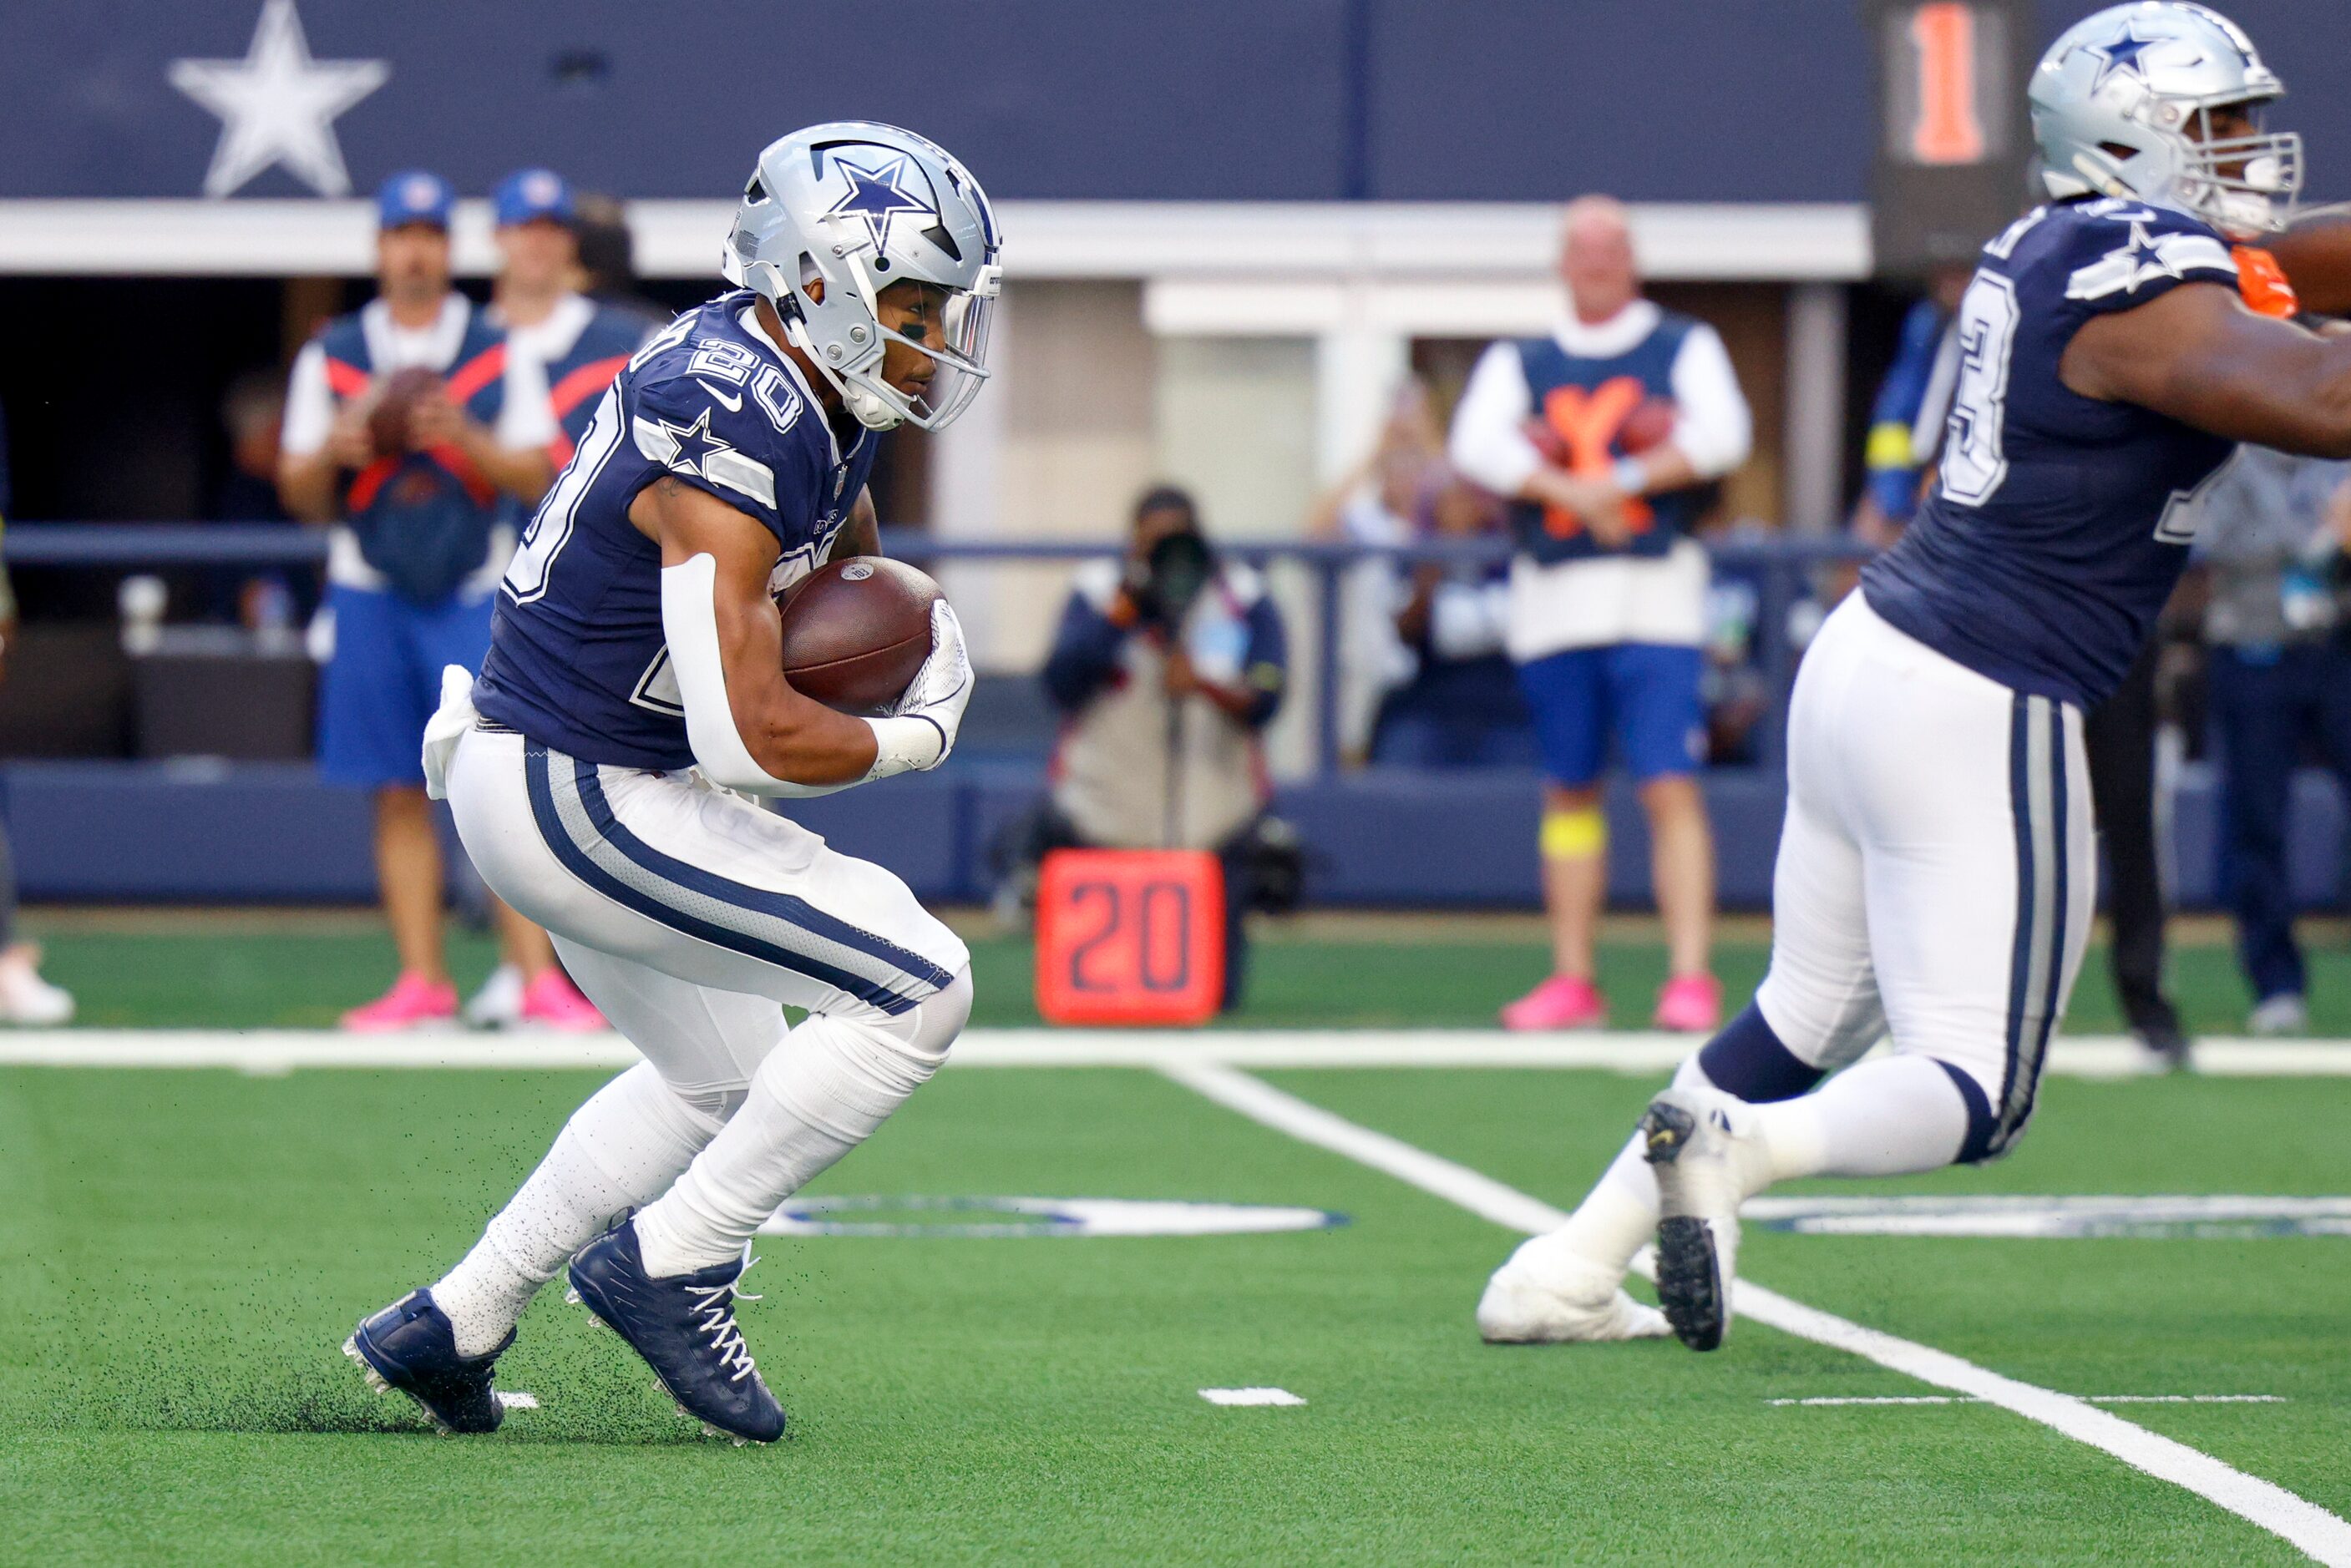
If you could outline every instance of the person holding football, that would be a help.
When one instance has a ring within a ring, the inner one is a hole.
[[[1610,740],[1635,783],[1651,827],[1656,898],[1666,927],[1670,971],[1655,1010],[1657,1027],[1704,1033],[1720,1022],[1720,989],[1708,966],[1714,890],[1712,836],[1697,780],[1704,732],[1700,690],[1708,557],[1688,535],[1702,509],[1702,487],[1741,464],[1750,449],[1751,420],[1720,338],[1710,327],[1643,298],[1625,210],[1614,199],[1587,195],[1565,210],[1560,269],[1573,310],[1546,337],[1495,342],[1477,364],[1454,418],[1449,453],[1458,472],[1514,504],[1507,645],[1532,710],[1546,776],[1540,840],[1554,972],[1500,1013],[1505,1026],[1524,1031],[1601,1026],[1607,1008],[1594,980],[1593,940],[1607,881],[1602,784]]]

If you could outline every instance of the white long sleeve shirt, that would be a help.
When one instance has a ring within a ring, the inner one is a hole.
[[[1522,662],[1570,649],[1632,642],[1695,646],[1704,641],[1704,604],[1708,574],[1703,548],[1685,539],[1661,557],[1605,556],[1542,566],[1522,556],[1513,563],[1507,643],[1511,657]],[[1516,341],[1501,339],[1489,346],[1474,369],[1454,417],[1447,450],[1454,466],[1473,482],[1513,499],[1543,460],[1522,430],[1534,407]],[[1719,336],[1704,323],[1693,323],[1669,370],[1677,417],[1671,440],[1703,481],[1719,477],[1742,464],[1751,449],[1751,416]],[[1653,301],[1636,300],[1608,320],[1592,325],[1571,317],[1555,325],[1552,335],[1564,351],[1578,358],[1610,358],[1627,353],[1660,327],[1665,314]]]

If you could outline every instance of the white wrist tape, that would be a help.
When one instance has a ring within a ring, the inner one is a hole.
[[[691,748],[703,774],[715,784],[753,794],[778,795],[827,793],[820,786],[803,786],[775,778],[760,767],[740,738],[727,698],[716,621],[716,561],[706,552],[661,572],[663,620],[672,671],[680,691]]]
[[[935,721],[917,716],[869,718],[864,721],[873,731],[877,747],[876,762],[864,778],[869,781],[930,768],[941,762],[946,747],[945,731]]]

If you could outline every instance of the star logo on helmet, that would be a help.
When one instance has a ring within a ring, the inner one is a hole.
[[[2147,80],[2146,69],[2140,59],[2141,55],[2151,47],[2176,40],[2165,38],[2141,39],[2135,33],[2133,25],[2126,23],[2121,34],[2105,44],[2082,46],[2099,59],[2099,68],[2090,88],[2095,93],[2114,75],[2124,73],[2137,77],[2143,83]]]
[[[898,183],[908,171],[908,160],[903,155],[887,158],[875,168],[868,168],[836,156],[833,165],[849,182],[849,190],[822,215],[828,218],[862,218],[875,252],[887,250],[892,223],[899,213],[919,214],[935,223],[938,215],[931,202]]]

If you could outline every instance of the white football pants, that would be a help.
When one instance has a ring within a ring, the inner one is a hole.
[[[1845,1066],[1890,1032],[1894,1050],[1942,1063],[1969,1102],[1970,1130],[1960,1158],[1981,1159],[2006,1150],[2030,1117],[2043,1059],[2084,957],[2095,902],[2095,834],[2080,712],[2069,704],[2007,689],[1916,641],[1878,618],[1856,590],[1836,607],[1804,656],[1792,694],[1788,737],[1789,798],[1774,876],[1772,956],[1756,1005],[1782,1043],[1804,1063],[1828,1072]]]
[[[649,1203],[636,1224],[648,1267],[668,1273],[726,1260],[786,1197],[865,1138],[941,1062],[969,1011],[968,951],[888,870],[831,851],[816,834],[689,774],[661,774],[584,763],[511,732],[474,728],[462,733],[446,775],[459,836],[491,889],[549,930],[580,988],[645,1056],[659,1085],[637,1069],[584,1105],[542,1166],[444,1288],[472,1310],[451,1309],[465,1344],[493,1344],[540,1283],[619,1207]],[[808,1022],[786,1033],[784,1003],[808,1009]]]

